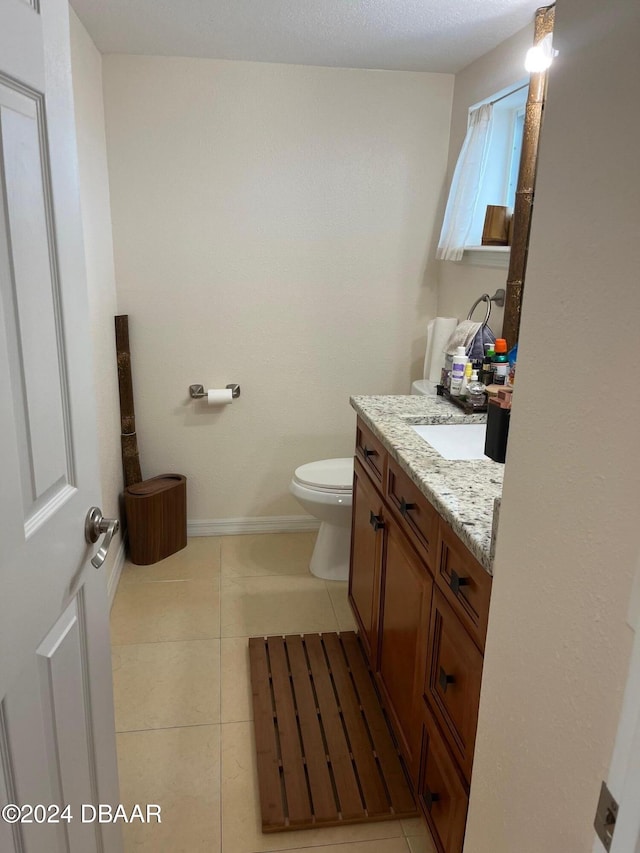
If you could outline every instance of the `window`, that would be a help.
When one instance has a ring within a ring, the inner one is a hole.
[[[515,203],[515,197],[517,186],[519,167],[522,147],[525,112],[524,105],[515,112],[513,124],[514,124],[513,131],[511,135],[512,142],[511,153],[511,160],[509,172],[509,177],[506,200],[505,204],[513,211]]]
[[[525,107],[527,96],[527,86],[526,81],[497,94],[480,103],[493,102],[493,125],[487,163],[481,186],[471,229],[467,241],[467,246],[480,246],[482,233],[487,205],[505,205],[512,210],[514,205],[523,135]],[[470,108],[475,110],[481,103]]]

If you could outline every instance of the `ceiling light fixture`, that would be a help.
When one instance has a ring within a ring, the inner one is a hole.
[[[538,72],[542,72],[548,69],[552,63],[553,59],[558,55],[558,51],[553,48],[552,43],[552,33],[547,33],[540,42],[528,50],[525,59],[525,68],[529,73]]]

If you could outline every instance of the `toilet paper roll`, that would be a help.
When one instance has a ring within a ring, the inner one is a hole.
[[[454,318],[437,317],[429,322],[427,329],[427,338],[423,374],[423,378],[437,384],[441,382],[441,370],[445,362],[445,347],[451,335],[458,325],[458,321]]]
[[[233,402],[232,389],[222,388],[224,389],[209,389],[207,392],[207,399],[208,405],[224,405]]]

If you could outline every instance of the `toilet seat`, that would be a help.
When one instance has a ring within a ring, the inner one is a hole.
[[[308,489],[320,492],[347,494],[352,491],[353,477],[353,457],[329,459],[303,464],[294,471],[294,481]]]

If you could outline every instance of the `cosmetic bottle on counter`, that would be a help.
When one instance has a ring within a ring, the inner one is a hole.
[[[468,387],[472,377],[473,369],[472,364],[469,360],[465,366],[464,376],[460,392],[460,397],[468,397]]]
[[[495,344],[495,352],[492,361],[494,372],[493,383],[497,385],[506,385],[509,370],[509,363],[507,353],[507,345],[505,339],[496,339]]]
[[[459,346],[456,353],[453,357],[451,372],[450,395],[454,396],[460,396],[464,377],[465,369],[468,359],[463,346]]]
[[[481,380],[485,386],[493,384],[493,375],[494,371],[492,359],[495,354],[493,347],[493,344],[485,344],[485,355],[482,364],[482,368],[479,375]]]
[[[472,373],[471,380],[468,386],[467,393],[467,398],[471,406],[476,409],[484,408],[486,401],[486,395],[485,386],[478,379],[478,372],[474,370]]]

